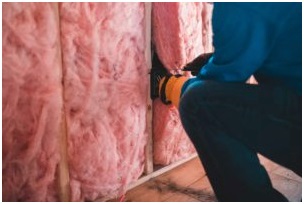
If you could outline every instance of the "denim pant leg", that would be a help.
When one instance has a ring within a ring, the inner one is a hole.
[[[287,89],[276,87],[251,85],[236,83],[221,83],[210,81],[205,81],[199,80],[189,86],[185,91],[181,99],[180,106],[180,114],[183,125],[188,135],[192,141],[204,166],[205,170],[218,199],[221,201],[287,201],[285,197],[272,187],[269,177],[265,169],[258,160],[257,153],[259,153],[299,174],[301,171],[301,163],[302,159],[301,155],[301,101],[298,96],[291,94]]]

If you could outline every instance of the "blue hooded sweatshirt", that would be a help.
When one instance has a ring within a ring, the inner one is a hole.
[[[268,3],[258,2],[256,3],[214,3],[214,7],[212,19],[213,35],[213,45],[215,49],[213,56],[209,61],[201,70],[196,79],[190,79],[184,84],[182,92],[195,81],[200,79],[207,80],[213,80],[221,82],[244,82],[253,74],[260,84],[269,84],[283,86],[287,87],[299,95],[302,95],[302,3]]]

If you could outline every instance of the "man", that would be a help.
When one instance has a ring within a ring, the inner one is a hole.
[[[302,141],[301,137],[302,105],[302,3],[214,3],[213,18],[212,16],[214,54],[195,78],[191,78],[171,76],[161,81],[160,88],[166,100],[171,102],[178,107],[183,125],[194,145],[202,162],[212,186],[219,201],[288,201],[283,195],[273,188],[267,172],[260,163],[256,153],[261,154],[277,163],[290,169],[301,176],[302,156]],[[245,81],[253,74],[259,84],[255,85],[246,84]]]

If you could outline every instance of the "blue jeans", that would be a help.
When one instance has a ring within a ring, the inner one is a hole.
[[[266,85],[253,85],[237,83],[222,83],[211,81],[197,80],[186,88],[181,98],[179,110],[183,126],[194,145],[217,197],[218,201],[288,201],[283,195],[273,188],[268,175],[264,167],[260,163],[256,153],[261,154],[275,162],[290,169],[301,176],[302,168],[302,104],[301,97],[282,87],[274,87]]]

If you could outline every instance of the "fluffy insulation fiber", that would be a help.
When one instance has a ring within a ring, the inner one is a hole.
[[[153,3],[152,17],[153,29],[153,38],[154,46],[159,57],[163,64],[170,72],[174,72],[179,69],[199,55],[205,53],[212,51],[212,40],[211,19],[212,5],[205,3],[193,3],[185,2],[183,3]],[[194,148],[182,127],[177,109],[172,106],[165,106],[157,99],[154,103],[154,113],[153,122],[154,134],[154,164],[166,165],[185,157],[189,156],[195,152]]]
[[[59,28],[55,16],[54,4],[44,3],[3,3],[2,16],[2,86],[2,174],[2,195],[3,201],[57,201],[55,177],[56,167],[60,158],[58,149],[59,143],[58,139],[59,137],[62,108],[61,63],[59,60],[59,34]]]
[[[97,198],[104,198],[118,196],[124,193],[128,184],[137,179],[142,174],[144,166],[144,148],[147,140],[146,127],[146,114],[148,82],[148,68],[146,64],[144,52],[145,48],[145,22],[144,18],[145,10],[144,3],[60,3],[61,37],[63,55],[65,110],[67,116],[68,152],[71,194],[71,201],[93,200]]]
[[[164,105],[159,99],[154,102],[154,108],[153,113],[162,120],[154,120],[154,137],[154,163],[157,164],[166,165],[184,158],[191,156],[195,152],[192,144],[186,134],[183,128],[180,120],[178,111],[175,107],[171,106]]]
[[[104,200],[122,195],[130,183],[138,179],[143,171],[145,158],[144,149],[147,142],[146,117],[148,91],[148,69],[145,57],[146,32],[144,3],[3,3],[2,26],[2,113],[2,191],[3,201],[59,201],[60,188],[57,166],[67,156],[69,177],[70,201],[91,201],[97,199]],[[157,52],[164,65],[171,71],[180,68],[201,53],[212,50],[210,17],[212,6],[205,3],[153,3],[152,21],[153,41]],[[167,164],[194,153],[194,149],[181,125],[177,110],[171,106],[166,106],[156,100],[154,104],[154,164]],[[67,136],[67,144],[62,144],[62,134]],[[63,146],[67,148],[67,155],[62,150]],[[61,128],[66,124],[66,130]]]

